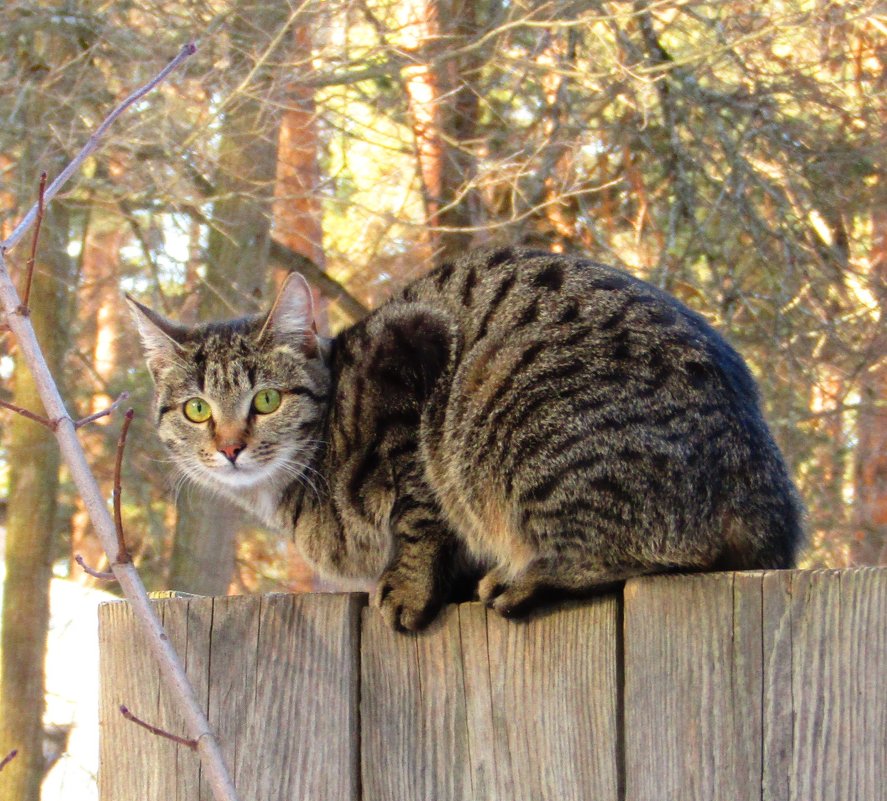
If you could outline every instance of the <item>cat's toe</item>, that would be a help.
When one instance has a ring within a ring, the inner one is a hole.
[[[503,617],[511,619],[525,617],[539,604],[534,588],[508,587],[496,596],[488,605]]]
[[[494,568],[487,573],[478,583],[477,591],[480,601],[491,607],[496,598],[508,589],[510,583],[504,571],[498,568]]]
[[[380,582],[375,595],[374,600],[387,624],[394,630],[404,632],[422,630],[433,620],[441,606],[440,600],[432,593],[415,586],[383,578]]]
[[[508,581],[503,574],[494,569],[482,579],[478,587],[478,594],[481,601],[504,617],[509,618],[515,618],[525,616],[537,605],[537,585],[528,582],[516,581]]]

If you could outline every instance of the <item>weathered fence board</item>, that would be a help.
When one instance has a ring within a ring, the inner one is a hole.
[[[365,612],[362,648],[362,756],[364,797],[376,801],[402,801],[496,799],[514,801],[547,799],[616,801],[617,797],[617,600],[612,598],[568,607],[523,623],[508,622],[476,603],[448,609],[426,634],[411,638],[391,632],[372,609]]]
[[[148,657],[148,647],[136,629],[128,605],[120,603],[102,604],[100,615],[100,672],[102,676],[113,676],[113,682],[103,681],[100,699],[100,793],[102,798],[130,798],[137,787],[145,799],[178,799],[177,786],[190,787],[193,797],[198,793],[199,767],[196,757],[170,741],[154,736],[124,719],[118,709],[123,703],[136,715],[167,731],[182,733],[181,720],[169,703],[155,663]],[[197,640],[206,641],[193,631],[189,651],[188,622],[195,617],[189,603],[163,603],[159,612],[167,633],[179,649],[199,698],[205,699],[206,683],[194,668],[199,660]],[[138,776],[138,785],[133,784],[133,776]]]
[[[403,800],[439,798],[458,799],[471,798],[470,748],[466,723],[467,716],[459,632],[459,609],[451,606],[433,625],[431,636],[418,637],[397,635],[389,629],[374,610],[364,609],[362,647],[361,722],[361,765],[365,798]]]
[[[359,671],[359,618],[362,595],[272,596],[159,601],[171,641],[184,654],[186,670],[207,710],[211,724],[226,736],[222,743],[242,798],[263,801],[316,798],[325,801],[356,801],[359,783],[357,712]],[[123,801],[209,798],[208,789],[199,787],[199,765],[196,755],[125,720],[117,709],[122,702],[141,718],[175,734],[184,734],[180,720],[168,711],[157,668],[148,659],[132,615],[124,603],[110,603],[101,607],[102,681],[100,711],[102,746],[99,780],[100,798]]]
[[[618,798],[617,727],[617,674],[619,602],[613,597],[561,609],[538,617],[523,625],[504,620],[492,611],[487,611],[487,656],[490,679],[490,703],[494,722],[493,741],[497,772],[496,791],[489,798],[535,801],[542,799],[614,801]]]
[[[788,645],[791,655],[791,684],[784,692],[791,701],[793,727],[781,737],[791,749],[788,792],[782,798],[816,801],[834,799],[853,801],[887,800],[887,612],[887,587],[884,571],[862,570],[854,571],[824,571],[783,575],[790,598],[791,636]]]
[[[887,571],[878,568],[840,571],[804,571],[646,578],[629,582],[625,591],[625,693],[626,801],[753,799],[764,801],[882,801],[887,798]]]
[[[270,596],[163,601],[164,621],[219,735],[243,801],[557,801],[575,799],[602,801],[887,801],[887,569],[774,572],[651,577],[629,581],[623,594],[560,607],[523,622],[507,622],[477,603],[449,607],[427,632],[410,636],[391,632],[361,595]],[[155,725],[183,733],[125,603],[105,604],[100,614],[102,658],[100,798],[104,801],[209,799],[195,755],[124,720],[116,709],[121,702]]]
[[[726,573],[708,576],[661,577],[631,581],[625,588],[625,694],[626,798],[635,801],[654,801],[698,799],[708,801],[743,801],[760,798],[761,591],[748,593],[750,577]]]
[[[217,656],[214,671],[212,660],[209,666],[212,676],[207,707],[208,717],[212,722],[236,787],[243,787],[249,780],[255,787],[261,779],[256,776],[255,756],[244,741],[243,730],[254,718],[257,681],[257,656],[262,604],[244,604],[240,598],[218,597],[209,606],[203,600],[195,605],[207,610],[211,615],[208,625],[212,632],[211,656]],[[200,801],[211,801],[212,796],[209,788],[204,782],[201,786]],[[219,670],[218,659],[224,659],[225,669]]]

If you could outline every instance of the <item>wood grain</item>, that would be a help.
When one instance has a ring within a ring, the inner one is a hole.
[[[475,603],[450,608],[426,633],[400,636],[387,629],[374,609],[364,613],[361,715],[363,740],[362,763],[364,799],[375,801],[486,799],[617,799],[616,728],[617,600],[610,598],[564,608],[521,624],[506,621]]]
[[[790,789],[793,751],[791,746],[794,714],[792,695],[792,620],[791,573],[767,572],[762,576],[762,640],[765,645],[762,655],[763,675],[762,717],[764,722],[762,734],[762,760],[761,797],[767,801],[787,801],[790,797]]]
[[[707,801],[749,801],[760,796],[761,603],[760,580],[756,575],[717,574],[702,576],[671,576],[631,580],[625,587],[625,693],[626,799],[658,801],[696,799]]]
[[[887,570],[867,568],[852,570],[805,571],[778,576],[778,585],[767,588],[775,593],[787,587],[791,623],[790,658],[790,684],[778,689],[784,704],[791,704],[792,731],[786,731],[787,716],[783,716],[779,739],[790,751],[788,782],[768,789],[768,798],[813,801],[840,799],[850,801],[885,801],[887,797]]]
[[[122,602],[101,604],[99,612],[100,660],[100,755],[99,792],[102,799],[128,799],[134,797],[176,799],[186,797],[180,787],[190,786],[193,798],[197,796],[199,776],[199,761],[195,753],[168,740],[154,735],[124,718],[118,709],[123,703],[139,718],[166,731],[182,736],[186,735],[181,718],[167,698],[158,669],[151,659],[140,630],[127,604]],[[192,603],[206,603],[202,601],[166,601],[154,602],[168,634],[186,663],[186,669],[201,702],[205,697],[206,684],[196,675],[194,653],[207,644],[193,631],[191,668],[187,668],[188,618],[193,618]]]
[[[612,597],[564,607],[537,617],[524,624],[515,624],[487,611],[487,647],[490,681],[490,703],[493,719],[493,738],[482,745],[491,748],[496,761],[496,792],[493,798],[533,801],[547,799],[616,801],[618,796],[617,671],[619,601]]]
[[[270,595],[261,598],[257,641],[254,646],[256,671],[253,699],[245,720],[244,757],[238,761],[241,791],[245,799],[284,801],[295,799],[322,799],[326,801],[353,801],[358,795],[358,751],[359,613],[365,596],[322,595]]]
[[[158,601],[169,638],[185,660],[186,670],[220,740],[243,801],[281,801],[316,798],[332,801],[355,801],[358,797],[358,746],[359,614],[366,596],[357,595],[275,596]],[[102,687],[100,699],[101,751],[100,794],[101,801],[129,801],[133,798],[191,801],[210,798],[195,755],[188,749],[154,735],[122,718],[117,707],[123,702],[140,717],[173,733],[182,734],[180,718],[170,704],[156,669],[147,658],[131,613],[126,603],[110,603],[100,608],[100,632]]]
[[[855,570],[795,571],[646,578],[630,581],[625,590],[625,687],[626,801],[649,799],[755,799],[762,801],[887,801],[887,570],[868,568]]]
[[[364,798],[397,800],[446,798],[454,800],[471,798],[465,707],[457,609],[451,606],[421,635],[408,635],[392,632],[375,609],[364,609],[362,640],[361,722],[362,730],[362,770]]]
[[[212,636],[210,660],[208,667],[210,678],[208,706],[208,717],[215,729],[226,763],[229,767],[235,785],[240,791],[246,780],[241,778],[245,764],[247,773],[254,758],[243,741],[243,723],[250,718],[255,697],[257,648],[261,604],[248,602],[238,596],[213,598],[211,609],[212,615],[211,624]],[[202,782],[200,789],[200,801],[211,801],[210,789]]]

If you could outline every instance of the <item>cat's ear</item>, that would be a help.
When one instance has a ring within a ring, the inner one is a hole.
[[[181,353],[180,345],[183,341],[189,329],[168,320],[126,294],[125,297],[142,340],[149,369],[154,375],[165,366],[180,359]]]
[[[303,349],[310,358],[322,354],[323,346],[322,338],[318,336],[315,319],[312,292],[305,278],[299,273],[291,272],[284,281],[259,333],[259,339],[269,336],[278,341],[300,341]]]

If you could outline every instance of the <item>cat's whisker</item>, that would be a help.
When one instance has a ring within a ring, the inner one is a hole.
[[[141,457],[144,461],[156,464],[164,464],[177,465],[179,460],[171,457],[161,458],[163,457],[145,457]]]
[[[279,469],[299,482],[304,487],[311,489],[318,501],[321,501],[323,497],[310,475],[303,471],[307,470],[311,470],[327,484],[327,489],[329,492],[329,486],[324,477],[319,473],[308,466],[291,460],[278,465]]]
[[[176,481],[173,490],[173,504],[178,507],[180,502],[180,497],[185,490],[190,488],[191,480],[189,476],[185,474],[181,474]]]
[[[311,444],[317,445],[324,446],[328,445],[328,441],[320,439],[300,439],[299,442],[304,445],[306,444],[310,445]]]
[[[303,480],[310,484],[314,490],[317,497],[321,500],[322,494],[320,489],[325,487],[327,493],[331,492],[329,484],[324,476],[316,470],[311,467],[310,465],[296,462],[291,462],[292,467],[296,468]],[[318,482],[322,486],[318,488]],[[315,478],[319,480],[316,484]]]
[[[331,490],[329,483],[326,477],[314,467],[312,466],[313,454],[300,453],[292,455],[289,460],[291,464],[297,465],[300,469],[304,469],[317,476],[323,483],[329,493]],[[303,457],[305,461],[301,461]]]
[[[186,490],[191,490],[197,482],[195,477],[193,467],[189,465],[184,465],[180,464],[180,470],[175,480],[173,488],[174,499],[174,503],[178,506],[181,493]],[[192,469],[185,469],[188,467]]]

